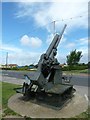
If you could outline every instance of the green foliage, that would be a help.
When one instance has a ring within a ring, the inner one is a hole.
[[[76,118],[88,118],[88,120],[89,120],[90,116],[90,105],[87,110],[79,115],[76,116]]]
[[[88,63],[88,67],[90,70],[90,60]]]
[[[10,98],[14,93],[15,95],[15,91],[12,89],[19,87],[19,85],[12,84],[8,83],[3,83],[5,82],[2,83],[3,89],[2,88],[3,94],[3,101],[2,106],[3,104],[4,114],[6,114],[2,117],[5,117],[7,115],[14,115],[18,116],[16,115],[21,116],[19,115],[10,109],[9,109],[7,105],[9,97]],[[90,106],[89,109],[85,112],[82,113],[74,118],[65,118],[68,120],[83,120],[81,119],[86,120],[88,119],[86,118],[90,118]],[[31,118],[27,117],[23,118],[26,120],[31,120]],[[64,120],[64,118],[60,118],[62,120]],[[1,119],[4,120],[4,118]],[[49,120],[49,119],[50,118],[46,119]],[[58,118],[54,118],[57,119],[58,119]],[[0,83],[0,85],[1,85],[1,84]]]
[[[0,82],[0,110],[2,107],[2,82]],[[2,115],[1,114],[0,112],[0,119]]]
[[[4,110],[4,115],[3,116],[16,115],[20,115],[18,114],[10,109],[11,108],[6,107],[8,108]]]
[[[18,68],[16,67],[14,67],[9,70],[18,70]]]
[[[2,86],[2,105],[4,112],[4,116],[9,115],[18,115],[10,109],[8,107],[7,102],[8,104],[8,99],[14,94],[17,92],[12,89],[19,87],[19,85],[12,84],[8,83],[4,83],[3,81]]]
[[[83,70],[88,69],[88,66],[86,65],[78,65],[80,64],[77,65],[67,66],[61,69],[64,71],[77,70]]]
[[[83,53],[80,51],[77,52],[76,49],[73,51],[71,51],[70,55],[65,56],[67,57],[67,64],[71,66],[74,65],[79,64],[77,63],[81,60],[79,59],[83,56],[81,54]]]
[[[17,88],[19,86],[17,85],[8,83],[4,83],[3,81],[2,86],[2,103],[3,107],[7,107],[7,102],[10,97],[14,94],[16,93],[13,89],[13,88]]]
[[[20,71],[27,70],[34,69],[38,67],[39,66],[35,65],[31,64],[32,65],[27,66],[29,65],[15,67],[9,68],[2,68],[2,70],[19,70],[17,71],[22,70]]]
[[[2,68],[2,70],[18,70],[18,68],[16,67],[12,67],[14,68]]]

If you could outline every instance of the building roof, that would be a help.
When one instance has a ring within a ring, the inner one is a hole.
[[[8,66],[19,66],[16,64],[8,64]]]

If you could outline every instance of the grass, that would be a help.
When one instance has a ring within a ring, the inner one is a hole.
[[[2,106],[2,83],[0,81],[0,110],[1,112]],[[0,118],[2,118],[2,114],[0,113]]]
[[[82,74],[83,73],[88,74],[88,69],[84,69],[86,70],[77,70],[65,71],[62,72],[66,73],[71,73],[78,74]]]
[[[0,82],[0,107],[2,103],[2,82]]]
[[[76,116],[76,118],[90,118],[90,106],[87,110],[79,115]]]
[[[8,101],[9,98],[16,93],[13,89],[14,88],[16,88],[20,86],[18,85],[8,83],[4,83],[3,81],[2,86],[2,99],[3,113],[4,111],[3,117],[11,115],[11,116],[15,115],[16,116],[20,116],[20,115],[16,113],[9,108],[8,107],[7,105]],[[75,119],[79,118],[79,120],[81,120],[81,118],[90,118],[90,107],[87,111],[82,113],[74,118],[71,118],[71,120],[75,120]],[[25,119],[28,120],[32,118],[30,118]],[[1,82],[0,85],[1,87]]]
[[[13,95],[16,93],[13,89],[14,88],[16,88],[20,86],[18,85],[8,83],[4,83],[3,81],[2,86],[2,105],[3,113],[3,117],[9,115],[19,115],[13,111],[9,108],[8,107],[7,102],[8,104],[8,99]]]
[[[88,69],[84,69],[86,70],[78,70],[72,72],[74,73],[84,73],[88,74]]]

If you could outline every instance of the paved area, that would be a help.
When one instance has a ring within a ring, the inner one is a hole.
[[[33,118],[67,118],[74,117],[79,114],[85,111],[88,107],[88,103],[85,98],[86,97],[83,97],[78,94],[75,95],[69,103],[60,110],[55,110],[49,107],[44,106],[46,105],[42,106],[44,105],[40,105],[30,102],[32,101],[24,101],[24,100],[21,94],[17,94],[13,96],[9,99],[8,104],[8,106],[13,110],[23,116],[25,116]]]
[[[3,80],[1,81],[6,82],[15,84],[22,85],[24,81],[24,79],[20,79],[6,76],[0,76],[0,80]],[[88,93],[88,89],[89,91],[90,87],[84,86],[82,86],[74,85],[74,89],[75,88],[77,93],[82,94],[80,95],[84,96],[86,95],[89,99]]]
[[[3,82],[12,83],[12,84],[22,85],[24,81],[24,79],[11,78],[13,77],[3,76],[2,77],[0,76],[0,80],[2,80]],[[2,78],[2,79],[1,78]]]
[[[73,102],[71,105],[72,107],[72,105],[76,105],[74,107],[76,108],[73,108],[77,110],[76,114],[74,114],[74,112],[72,108],[66,108],[65,108],[63,113],[63,109],[60,111],[55,112],[55,110],[51,110],[49,107],[47,111],[46,107],[41,106],[41,107],[35,104],[33,104],[29,102],[24,101],[20,102],[20,99],[17,99],[23,95],[19,94],[15,94],[17,95],[11,97],[8,104],[10,108],[21,114],[23,116],[27,115],[28,117],[30,114],[30,117],[34,118],[34,115],[36,115],[36,118],[39,118],[39,114],[41,118],[43,117],[47,118],[46,117],[50,118],[53,114],[55,116],[53,116],[54,118],[58,117],[56,118],[62,117],[60,118],[66,117],[66,118],[71,116],[69,115],[73,116],[80,113],[81,112],[85,111],[87,107],[89,99],[88,94],[88,89],[90,89],[86,86],[80,86],[74,85],[74,87],[76,90],[76,92],[77,96],[72,100]],[[22,85],[24,81],[24,79],[19,79],[11,77],[5,76],[1,76],[0,74],[0,81],[11,83],[16,84]],[[71,109],[72,113],[71,111],[71,114],[67,112],[69,112],[69,109]],[[47,116],[47,113],[51,113],[49,114]],[[70,105],[69,103],[68,105],[69,107]],[[24,112],[27,111],[27,113]],[[79,103],[76,102],[81,102]],[[30,111],[28,110],[30,109]],[[13,102],[10,102],[11,101]],[[29,106],[29,109],[28,108]],[[34,109],[31,109],[32,108]]]
[[[68,74],[65,75],[68,77],[68,78],[72,76],[71,83],[71,84],[81,86],[88,86],[88,81],[90,78],[90,76],[83,74],[72,74],[71,76]],[[27,74],[29,76],[33,76],[34,75],[34,71],[15,71],[3,70],[2,72],[2,76],[5,76],[19,79],[24,79],[24,75]]]

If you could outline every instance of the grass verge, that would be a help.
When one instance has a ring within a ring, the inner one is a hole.
[[[8,99],[13,95],[16,93],[13,89],[18,87],[21,85],[18,85],[7,83],[2,82],[2,106],[3,112],[2,116],[4,117],[8,115],[20,115],[16,113],[9,108],[8,107],[7,102],[8,104]]]
[[[2,83],[0,81],[0,120],[2,117],[2,113],[1,115],[2,109]]]
[[[9,108],[8,107],[7,102],[8,104],[8,99],[13,95],[16,93],[13,89],[14,88],[20,87],[20,85],[11,84],[9,83],[4,83],[3,81],[2,86],[2,101],[3,113],[3,117],[7,116],[11,116],[15,115],[16,116],[21,116],[17,113],[16,113]],[[90,118],[90,106],[89,109],[87,111],[82,113],[74,118],[70,118],[70,120],[75,120],[79,118],[79,120],[81,120],[81,118],[85,118],[83,119],[88,118]],[[25,119],[28,120],[32,118],[30,118]],[[1,84],[0,83],[0,85],[1,85]]]
[[[86,118],[90,119],[90,105],[87,110],[79,115],[76,116],[76,118]]]
[[[67,73],[80,74],[88,74],[88,69],[84,69],[86,70],[74,70],[68,71],[64,71],[62,72]]]

